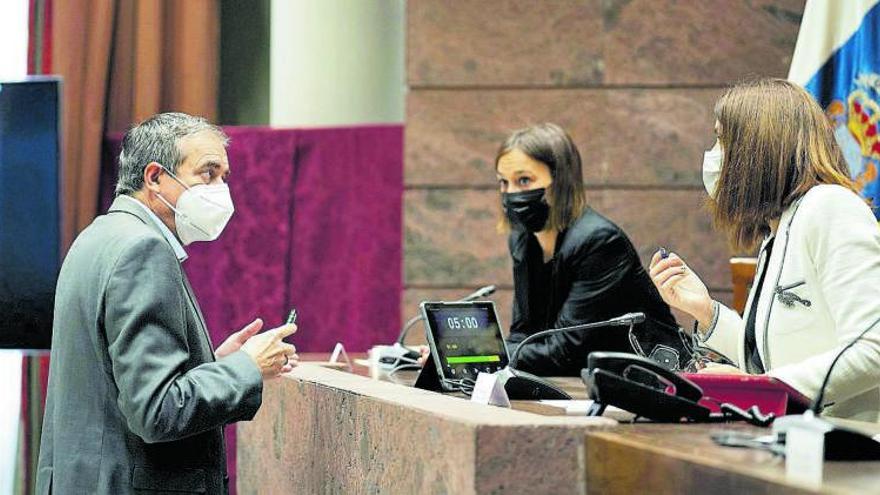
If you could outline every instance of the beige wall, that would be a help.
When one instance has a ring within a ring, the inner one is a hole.
[[[422,298],[452,298],[482,284],[496,283],[505,288],[498,296],[503,324],[509,324],[512,276],[505,238],[494,231],[497,196],[492,163],[494,152],[509,131],[539,121],[555,121],[570,130],[583,155],[590,204],[627,230],[645,262],[659,244],[680,252],[722,301],[730,298],[729,252],[723,238],[715,232],[703,207],[705,197],[700,174],[703,151],[712,145],[712,105],[727,84],[751,75],[786,77],[796,38],[804,0],[551,0],[485,0],[480,2],[413,0],[407,4],[407,77],[408,85],[405,150],[405,294],[403,314],[410,314]]]

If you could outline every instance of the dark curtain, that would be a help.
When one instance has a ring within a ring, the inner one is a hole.
[[[219,60],[219,0],[117,0],[109,78],[109,91],[106,110],[108,131],[123,131],[132,124],[161,111],[179,111],[201,116],[213,122],[217,116]]]

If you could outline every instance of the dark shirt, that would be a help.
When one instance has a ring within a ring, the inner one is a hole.
[[[756,338],[756,321],[757,309],[773,246],[774,240],[771,238],[767,243],[764,252],[764,260],[762,270],[758,279],[756,287],[751,303],[745,328],[745,355],[747,360],[746,369],[749,373],[756,374],[761,374],[765,372],[761,358],[758,350]]]
[[[641,263],[637,253],[625,233],[616,225],[588,207],[571,227],[560,233],[553,258],[545,269],[540,248],[533,234],[514,230],[508,240],[514,267],[514,306],[509,340],[512,349],[528,335],[550,328],[557,328],[604,320],[632,312],[644,312],[648,319],[643,325],[660,328],[661,333],[677,326],[668,306],[664,303]],[[595,350],[632,352],[625,326],[586,332],[564,332],[531,342],[519,354],[517,368],[546,376],[579,376],[581,369],[586,368],[588,354]]]
[[[535,236],[529,236],[527,251],[529,274],[529,290],[527,298],[532,321],[543,322],[543,327],[549,328],[555,320],[555,314],[551,314],[551,303],[550,292],[546,289],[551,286],[553,279],[553,273],[554,259],[544,263],[544,252]]]

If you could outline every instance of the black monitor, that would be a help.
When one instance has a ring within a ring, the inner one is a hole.
[[[51,339],[55,285],[60,267],[60,201],[59,197],[60,131],[60,79],[53,77],[33,77],[14,81],[0,81],[0,349],[48,349]]]

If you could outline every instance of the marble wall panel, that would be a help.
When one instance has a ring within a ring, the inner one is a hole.
[[[692,1],[666,0],[557,0],[548,3],[523,0],[500,0],[452,3],[442,0],[421,0],[408,5],[408,80],[411,87],[469,87],[480,86],[581,87],[603,85],[645,86],[690,85],[721,85],[753,75],[786,77],[798,32],[805,0],[763,0],[747,1],[711,0]]]
[[[542,91],[520,90],[414,91],[409,97],[405,158],[405,184],[411,187],[495,186],[494,160],[497,149],[511,131],[535,123],[547,121],[558,123],[570,133],[581,152],[585,183],[592,187],[602,185],[652,187],[701,187],[700,172],[703,152],[714,144],[712,109],[721,89],[679,89],[657,90],[633,89]]]
[[[512,85],[547,86],[596,84],[602,81],[602,16],[600,1],[560,0],[536,2],[532,0],[500,0],[469,2],[450,2],[443,0],[419,0],[407,4],[408,81],[411,87],[463,85]]]
[[[605,83],[611,85],[706,85],[723,86],[746,77],[761,76],[786,77],[796,42],[805,0],[766,0],[744,1],[714,0],[687,1],[665,0],[603,0],[603,64],[605,68]]]
[[[495,186],[494,158],[499,147],[513,130],[537,123],[548,121],[561,125],[572,135],[581,153],[587,182],[601,181],[604,157],[602,150],[603,119],[599,118],[606,109],[607,94],[599,90],[553,90],[547,91],[509,90],[436,91],[420,90],[411,92],[408,98],[407,121],[405,132],[405,185],[410,186]]]
[[[512,285],[512,266],[508,252],[506,235],[495,230],[500,210],[498,192],[482,190],[439,190],[412,190],[405,192],[404,199],[404,285],[439,286],[482,286],[490,283]]]

